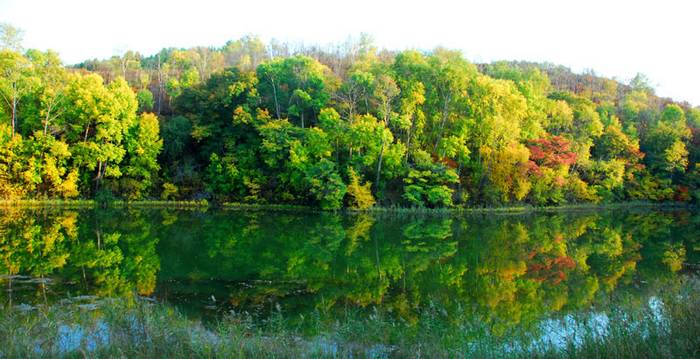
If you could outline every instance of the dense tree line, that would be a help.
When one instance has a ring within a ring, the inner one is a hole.
[[[699,137],[700,109],[658,97],[642,75],[625,84],[590,74],[577,75],[561,67],[543,64],[509,62],[475,65],[466,61],[460,52],[439,48],[429,52],[377,50],[365,36],[334,48],[298,47],[274,43],[267,45],[254,36],[232,41],[220,48],[165,49],[150,58],[131,52],[105,60],[93,60],[66,68],[55,53],[21,49],[16,41],[5,40],[0,55],[0,198],[70,198],[181,199],[202,198],[222,202],[306,204],[330,210],[343,207],[364,208],[374,205],[445,207],[529,203],[534,205],[635,200],[694,201],[700,199]]]

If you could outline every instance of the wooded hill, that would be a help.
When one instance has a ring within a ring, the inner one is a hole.
[[[367,36],[328,48],[270,44],[250,35],[219,48],[164,49],[151,57],[132,52],[105,60],[91,60],[66,68],[55,53],[21,49],[15,44],[5,44],[0,54],[0,91],[3,109],[0,113],[0,198],[205,199],[221,202],[300,204],[332,209],[347,207],[362,209],[375,205],[408,207],[495,206],[522,203],[537,205],[638,200],[665,201],[697,201],[700,197],[699,139],[700,109],[658,97],[642,74],[625,84],[591,74],[576,74],[561,66],[523,62],[469,63],[460,52],[441,48],[430,51],[390,51],[377,49]]]

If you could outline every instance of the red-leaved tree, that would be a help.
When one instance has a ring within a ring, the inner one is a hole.
[[[576,153],[570,150],[570,141],[560,136],[553,136],[546,138],[542,138],[531,140],[528,145],[530,152],[530,166],[532,171],[536,174],[541,173],[540,166],[555,168],[564,165],[571,165],[575,163],[577,158]]]

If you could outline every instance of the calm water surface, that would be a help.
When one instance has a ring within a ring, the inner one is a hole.
[[[441,310],[468,315],[496,331],[538,323],[576,311],[588,310],[622,293],[629,300],[647,303],[653,300],[657,286],[682,279],[700,264],[700,218],[692,211],[612,210],[524,214],[425,215],[357,214],[270,211],[139,209],[0,209],[0,299],[4,307],[28,308],[45,303],[77,302],[87,306],[99,298],[138,295],[173,304],[192,317],[210,319],[232,311],[265,318],[273,310],[291,318],[320,312],[333,316],[352,310],[372,312],[378,308],[403,320],[415,320],[422,309],[439,303]]]

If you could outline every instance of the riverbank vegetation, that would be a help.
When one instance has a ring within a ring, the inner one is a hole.
[[[350,311],[344,317],[326,321],[322,313],[298,320],[288,321],[279,312],[262,321],[256,321],[243,314],[231,314],[213,323],[203,323],[188,319],[172,307],[139,299],[127,301],[102,301],[98,304],[83,304],[75,303],[43,307],[3,310],[0,319],[0,354],[4,357],[71,357],[75,356],[148,358],[157,357],[181,358],[248,357],[443,357],[524,358],[541,357],[602,358],[655,358],[659,357],[692,358],[700,354],[700,293],[697,279],[692,277],[682,283],[668,284],[659,290],[660,295],[641,302],[612,302],[595,312],[583,312],[545,320],[537,330],[494,336],[476,322],[466,321],[455,312],[448,317],[436,306],[426,308],[414,323],[393,319],[391,313],[376,311],[369,316]]]
[[[624,84],[589,73],[581,75],[555,65],[515,62],[471,64],[459,52],[441,48],[430,51],[393,51],[377,49],[367,36],[329,48],[265,44],[251,35],[216,48],[165,49],[150,57],[131,52],[105,60],[92,60],[64,67],[56,53],[21,49],[18,39],[8,38],[0,53],[0,199],[80,199],[97,201],[202,200],[217,203],[300,205],[326,209],[367,209],[373,206],[442,208],[455,207],[537,206],[630,201],[697,201],[700,197],[700,109],[658,97],[642,74]]]

